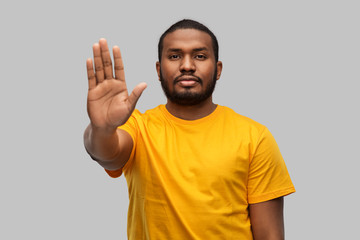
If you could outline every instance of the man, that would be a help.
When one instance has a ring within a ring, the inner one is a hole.
[[[111,177],[119,177],[123,172],[128,183],[130,201],[128,215],[128,238],[132,240],[147,239],[284,239],[283,212],[283,197],[295,191],[284,162],[274,139],[266,127],[227,108],[213,103],[212,96],[216,81],[220,78],[223,63],[218,60],[218,44],[215,36],[207,27],[195,21],[183,20],[171,26],[161,37],[159,43],[159,60],[155,66],[163,89],[167,98],[167,103],[147,111],[143,114],[134,109],[137,101],[146,87],[146,83],[139,83],[128,96],[120,50],[116,45],[113,49],[114,72],[106,40],[102,39],[93,46],[95,73],[92,59],[87,59],[87,69],[89,82],[88,101],[88,113],[91,121],[84,135],[85,147],[93,159],[97,161]]]

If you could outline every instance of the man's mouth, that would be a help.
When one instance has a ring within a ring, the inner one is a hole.
[[[196,86],[194,85],[198,84],[198,81],[194,80],[181,80],[176,83],[180,85],[180,86],[187,87]]]
[[[196,85],[200,83],[201,85],[201,79],[200,79],[197,77],[189,75],[182,75],[184,76],[180,76],[175,80],[175,84],[179,84],[180,86],[187,87],[191,87]]]

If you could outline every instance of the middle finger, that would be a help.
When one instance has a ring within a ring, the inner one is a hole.
[[[104,68],[105,78],[106,79],[112,79],[113,77],[112,63],[110,54],[108,46],[106,39],[102,38],[99,42],[101,51],[102,60]]]

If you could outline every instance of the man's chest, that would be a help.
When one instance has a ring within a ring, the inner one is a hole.
[[[213,131],[210,129],[201,132],[196,130],[192,131],[180,131],[169,128],[170,129],[163,129],[144,134],[138,139],[135,152],[134,161],[132,168],[132,174],[136,175],[136,179],[143,187],[141,192],[161,192],[165,189],[178,189],[177,194],[181,195],[185,194],[183,189],[186,188],[186,194],[193,192],[207,192],[211,195],[215,195],[232,190],[246,192],[249,164],[249,159],[251,155],[251,147],[247,137],[239,134],[226,131]]]

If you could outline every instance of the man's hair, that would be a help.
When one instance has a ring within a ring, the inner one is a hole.
[[[209,34],[212,40],[212,44],[213,50],[215,57],[215,61],[218,62],[218,54],[219,48],[217,39],[215,35],[204,25],[196,21],[188,19],[184,19],[184,20],[179,21],[174,24],[167,29],[161,36],[159,40],[158,47],[158,58],[160,63],[161,61],[163,46],[163,41],[166,36],[166,35],[180,29],[193,29],[205,32],[205,33]]]

